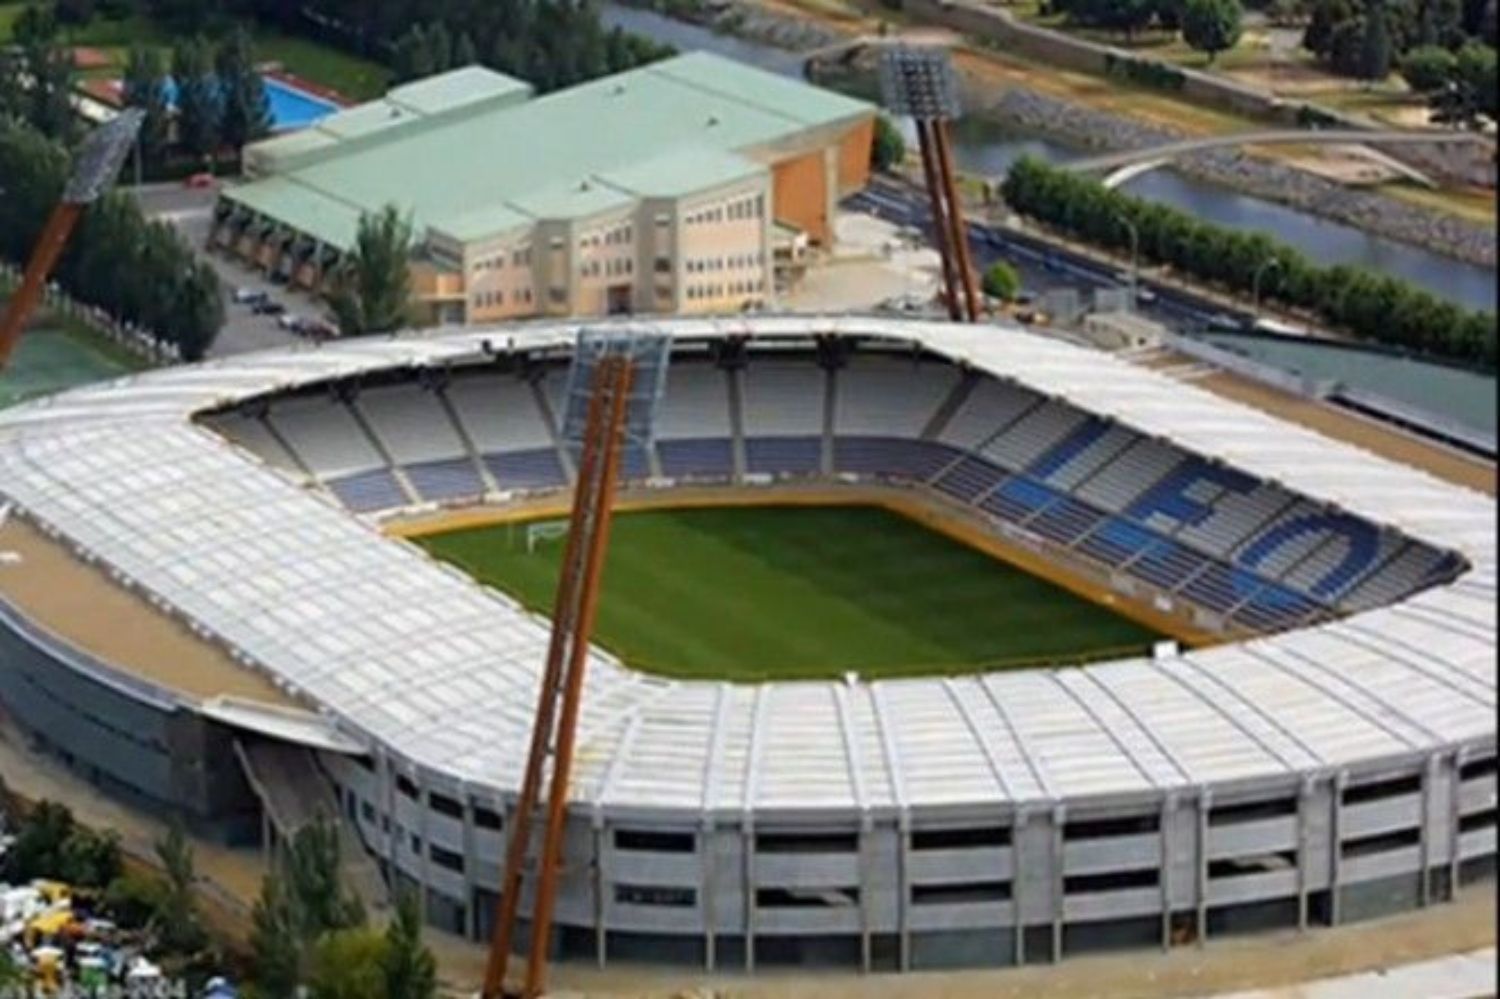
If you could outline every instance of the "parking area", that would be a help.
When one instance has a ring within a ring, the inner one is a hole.
[[[148,216],[170,222],[213,268],[219,276],[225,301],[226,322],[209,355],[222,356],[291,345],[304,342],[304,338],[285,328],[278,320],[280,316],[295,317],[311,321],[326,318],[326,306],[313,296],[272,283],[264,275],[225,255],[206,249],[216,191],[211,188],[193,188],[177,183],[144,186],[130,190]],[[234,301],[237,289],[271,303],[270,311],[257,311],[251,304]]]

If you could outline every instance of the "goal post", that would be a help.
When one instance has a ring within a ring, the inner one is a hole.
[[[538,545],[547,542],[563,539],[568,533],[569,525],[566,520],[535,521],[526,525],[526,550],[528,554],[534,554]]]

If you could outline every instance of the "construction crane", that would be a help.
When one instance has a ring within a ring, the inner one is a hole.
[[[132,108],[123,111],[109,122],[94,130],[85,140],[75,157],[73,170],[58,204],[53,208],[34,246],[20,283],[0,320],[0,370],[6,366],[25,327],[40,300],[48,278],[64,250],[84,210],[112,186],[127,155],[134,144],[144,118],[143,110]]]
[[[483,999],[536,999],[544,990],[566,819],[567,796],[589,647],[597,609],[622,454],[628,444],[648,445],[665,378],[670,341],[663,335],[609,332],[601,334],[580,334],[570,375],[563,438],[576,453],[577,472],[571,513],[553,611],[552,630],[536,709],[527,765],[509,832],[494,930],[481,995]],[[520,989],[506,990],[507,975],[515,941],[524,878],[534,879],[528,957]],[[545,780],[547,794],[539,855],[533,857],[534,821]]]

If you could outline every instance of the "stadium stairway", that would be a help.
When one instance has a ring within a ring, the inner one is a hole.
[[[477,472],[486,492],[494,493],[499,491],[499,487],[486,465],[481,459],[479,451],[444,388],[434,393],[445,415],[450,422],[463,445],[466,454]]]
[[[249,736],[234,741],[234,750],[248,782],[260,802],[265,823],[275,842],[289,842],[302,829],[322,821],[338,831],[340,854],[340,876],[347,889],[357,896],[376,928],[384,925],[390,917],[389,893],[384,877],[358,834],[343,817],[334,788],[319,767],[313,753],[306,747]],[[268,836],[266,849],[275,848]]]

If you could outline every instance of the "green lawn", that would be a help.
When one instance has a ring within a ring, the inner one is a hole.
[[[664,675],[742,680],[828,678],[854,669],[869,677],[959,672],[1041,661],[1062,663],[1146,648],[1158,635],[1103,608],[879,507],[724,508],[624,513],[616,517],[595,638],[637,668]],[[430,551],[538,610],[551,608],[563,541],[544,542],[528,554],[525,525],[503,525],[431,535],[418,541]]]
[[[92,336],[85,337],[57,328],[34,328],[25,333],[7,367],[0,375],[0,408],[37,396],[59,391],[77,385],[123,375],[141,367],[119,349]]]
[[[255,55],[259,61],[277,61],[293,74],[334,89],[354,101],[363,101],[383,96],[391,81],[391,70],[376,63],[319,43],[256,26],[253,30]],[[158,24],[138,15],[116,20],[97,15],[86,27],[66,29],[67,44],[98,48],[108,53],[116,64],[115,68],[87,75],[119,76],[130,46],[147,45],[166,51],[173,44],[174,37]],[[0,45],[9,40],[14,21],[25,4],[0,1]]]

